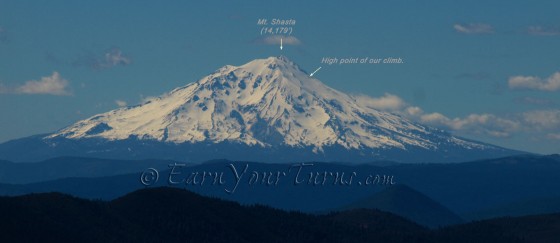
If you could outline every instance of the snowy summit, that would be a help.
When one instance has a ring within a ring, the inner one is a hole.
[[[83,120],[43,138],[52,147],[58,145],[60,140],[92,140],[108,143],[133,140],[142,143],[163,143],[169,145],[221,144],[220,150],[227,159],[227,145],[275,151],[295,151],[304,158],[327,160],[354,159],[360,161],[371,161],[381,159],[408,161],[420,152],[424,155],[433,153],[441,155],[423,157],[427,159],[453,157],[450,153],[460,150],[462,155],[466,151],[507,151],[494,146],[458,138],[440,130],[421,125],[394,114],[380,111],[360,105],[350,96],[327,86],[304,71],[284,56],[255,60],[240,66],[224,66],[208,76],[137,106],[117,109]],[[256,159],[252,157],[246,158],[233,155],[233,159]],[[213,159],[210,151],[208,156],[200,159]],[[355,153],[356,156],[347,156],[346,153]],[[273,162],[275,158],[262,158]],[[269,151],[264,154],[275,154]],[[401,151],[405,156],[400,156]]]

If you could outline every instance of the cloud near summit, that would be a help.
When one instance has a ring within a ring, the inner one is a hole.
[[[461,117],[450,117],[438,112],[425,112],[422,108],[408,104],[401,98],[392,94],[387,93],[380,97],[371,97],[364,95],[353,96],[357,103],[365,107],[394,113],[423,124],[446,130],[460,132],[461,134],[474,135],[484,135],[497,138],[505,138],[513,136],[518,133],[526,132],[530,133],[541,134],[544,139],[556,139],[558,134],[560,134],[560,110],[555,109],[543,110],[535,110],[503,116],[486,113],[478,114],[474,113]]]
[[[377,98],[361,95],[354,96],[355,101],[359,104],[367,107],[379,110],[390,111],[394,111],[402,109],[406,104],[403,99],[395,95],[386,92],[383,96]]]
[[[299,45],[302,43],[297,37],[293,36],[287,36],[273,35],[271,36],[265,36],[258,38],[254,40],[253,41],[254,44],[269,45],[280,45],[281,40],[282,38],[282,44],[285,45]]]

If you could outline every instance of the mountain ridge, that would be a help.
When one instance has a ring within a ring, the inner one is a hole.
[[[462,218],[444,206],[425,195],[403,184],[399,184],[386,188],[379,192],[367,197],[349,204],[338,209],[342,211],[345,210],[362,208],[369,209],[376,209],[397,214],[425,226],[435,228],[449,225],[458,224],[464,222]]]
[[[171,188],[153,188],[137,190],[110,202],[92,201],[58,193],[33,194],[16,197],[0,197],[0,211],[5,219],[0,222],[0,231],[7,242],[34,242],[38,241],[57,242],[130,242],[134,241],[167,242],[182,242],[186,241],[205,242],[256,242],[265,240],[269,242],[310,242],[314,241],[345,242],[538,242],[557,242],[560,223],[560,214],[545,214],[511,218],[507,217],[474,222],[430,230],[396,215],[378,210],[354,210],[322,215],[315,215],[279,210],[264,206],[244,206],[234,202],[201,196],[183,189]]]

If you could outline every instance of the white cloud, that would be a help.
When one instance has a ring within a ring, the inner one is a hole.
[[[375,109],[371,104],[378,105],[377,108],[381,107],[392,112],[403,116],[420,123],[447,130],[460,132],[464,134],[481,134],[494,137],[509,137],[519,132],[543,132],[556,134],[560,134],[560,110],[535,110],[517,114],[512,114],[506,117],[487,113],[479,114],[474,113],[463,117],[459,117],[451,118],[439,112],[426,113],[422,108],[415,106],[411,106],[398,96],[390,94],[386,94],[379,98],[369,98],[361,95],[358,100],[360,104]]]
[[[409,106],[411,107],[407,107],[404,111],[407,116],[418,117],[424,112],[421,108],[414,106]]]
[[[115,100],[115,102],[119,107],[123,107],[127,106],[127,102],[122,100]]]
[[[560,109],[540,110],[535,110],[524,112],[499,116],[499,115],[485,113],[479,114],[475,113],[467,115],[463,117],[450,117],[438,112],[425,112],[422,108],[408,104],[401,98],[392,94],[387,93],[380,97],[369,97],[364,95],[352,96],[360,106],[372,109],[388,111],[402,116],[416,122],[430,126],[450,131],[458,132],[463,135],[474,135],[478,136],[482,135],[497,138],[505,138],[513,136],[517,134],[527,133],[537,137],[560,140]]]
[[[119,48],[111,48],[103,53],[103,55],[101,56],[91,53],[87,53],[86,55],[81,57],[72,64],[79,66],[85,66],[90,67],[94,69],[105,69],[112,68],[118,66],[124,66],[128,65],[132,63],[132,59],[127,55],[122,52]]]
[[[116,66],[121,65],[125,66],[131,63],[131,59],[127,56],[123,54],[121,50],[117,48],[113,48],[105,53],[104,58],[103,60],[99,62],[99,65],[104,68],[108,68]]]
[[[468,116],[461,118],[450,118],[440,113],[434,112],[436,113],[423,114],[421,113],[416,115],[416,117],[412,116],[413,120],[418,120],[423,123],[448,130],[459,131],[476,134],[483,134],[495,137],[507,137],[511,136],[513,132],[518,131],[521,125],[518,121],[499,117],[492,114],[469,114]]]
[[[467,34],[491,34],[495,32],[493,27],[491,25],[483,23],[472,23],[468,24],[455,24],[453,27],[457,32]]]
[[[556,36],[560,35],[560,29],[556,28],[545,27],[541,26],[529,26],[527,30],[527,33],[532,35],[545,36]]]
[[[301,41],[297,38],[294,36],[286,36],[275,35],[271,36],[265,36],[254,40],[254,43],[258,44],[273,45],[280,45],[281,40],[282,38],[282,44],[285,45],[300,45]]]
[[[560,90],[560,72],[557,72],[552,75],[544,80],[538,77],[534,76],[513,76],[508,79],[508,85],[510,89],[517,90],[532,90],[551,91],[555,91]]]
[[[560,129],[560,110],[537,110],[535,111],[531,111],[523,113],[523,118],[525,123],[528,128],[539,130],[551,130]]]
[[[61,77],[59,73],[55,71],[51,76],[42,77],[39,81],[31,80],[26,82],[22,85],[14,88],[9,88],[0,83],[0,93],[25,94],[37,94],[60,95],[70,95],[72,94],[68,89],[69,82],[65,79]]]
[[[450,118],[440,113],[435,112],[426,114],[420,108],[414,107],[409,107],[405,109],[404,115],[411,119],[429,125],[449,130],[475,134],[484,134],[495,137],[508,137],[518,132],[538,133],[543,132],[551,134],[560,134],[560,110],[537,110],[529,111],[517,114],[513,114],[508,117],[502,117],[491,114],[471,114],[465,117]],[[412,108],[415,112],[409,112]]]
[[[366,107],[373,108],[373,109],[389,111],[394,111],[402,109],[406,104],[401,98],[395,95],[389,93],[385,93],[383,97],[375,98],[363,95],[359,95],[354,97],[357,103]]]
[[[450,119],[442,114],[437,112],[426,114],[421,113],[417,114],[418,117],[421,122],[432,125],[443,126],[447,128],[451,128],[453,127],[451,123],[452,123],[451,119]]]
[[[520,121],[513,119],[502,118],[492,114],[470,114],[465,117],[450,118],[439,112],[427,113],[420,107],[409,105],[401,98],[392,94],[387,93],[380,97],[374,98],[363,95],[354,96],[355,101],[362,106],[378,110],[382,110],[392,112],[403,116],[420,123],[447,130],[456,131],[473,134],[482,134],[494,137],[510,137],[514,132],[519,131],[522,125]]]

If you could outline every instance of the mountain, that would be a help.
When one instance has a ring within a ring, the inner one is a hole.
[[[532,155],[450,164],[411,164],[393,165],[380,167],[367,164],[358,165],[343,163],[315,163],[301,171],[306,178],[313,173],[329,172],[350,175],[356,171],[352,186],[333,185],[331,178],[324,186],[305,183],[294,185],[295,169],[290,170],[291,164],[220,161],[189,165],[179,170],[183,179],[195,172],[224,172],[224,184],[215,186],[210,183],[199,185],[180,183],[177,187],[190,189],[200,194],[235,201],[247,205],[259,204],[281,209],[308,212],[326,211],[340,208],[369,197],[382,190],[396,186],[377,184],[368,186],[363,183],[368,176],[392,175],[395,183],[406,185],[426,196],[466,219],[486,218],[493,215],[500,216],[512,216],[526,214],[538,214],[555,212],[554,198],[560,198],[560,181],[557,177],[560,173],[560,156],[556,155],[538,156]],[[85,198],[111,200],[128,193],[146,187],[140,183],[140,172],[122,175],[87,178],[68,178],[25,184],[0,184],[0,195],[21,195],[25,194],[57,191]],[[249,183],[252,173],[277,172],[288,172],[277,185],[269,185],[261,183]],[[247,165],[247,171],[234,194],[225,193],[225,189],[232,189],[237,181],[229,165],[234,164],[239,173]],[[168,186],[169,170],[159,170],[159,181],[151,186]],[[532,205],[506,206],[520,202],[529,202],[545,198],[552,199]],[[156,163],[149,167],[158,167]],[[486,214],[487,209],[492,212]]]
[[[538,215],[514,218],[501,218],[475,222],[430,230],[395,215],[377,210],[352,210],[322,215],[314,215],[278,210],[263,206],[243,206],[233,202],[201,196],[183,189],[165,188],[155,188],[135,191],[112,201],[91,201],[57,193],[32,194],[18,197],[0,197],[0,213],[4,219],[0,221],[0,233],[4,242],[191,242],[389,242],[557,242],[560,231],[560,214]]]
[[[206,77],[137,106],[116,109],[78,122],[51,134],[6,142],[0,146],[0,158],[15,161],[39,160],[57,156],[89,156],[107,158],[133,158],[138,159],[155,158],[197,162],[214,159],[252,160],[270,162],[305,161],[332,161],[361,162],[379,160],[391,160],[399,162],[453,162],[509,155],[519,152],[454,136],[446,132],[410,121],[398,115],[379,111],[360,104],[353,97],[331,88],[311,77],[286,57],[281,56],[255,60],[240,66],[224,66]]]
[[[92,158],[68,157],[59,157],[43,161],[30,163],[19,163],[7,161],[0,161],[0,183],[23,184],[48,181],[59,179],[72,177],[81,178],[89,178],[120,175],[124,174],[141,172],[150,167],[160,170],[168,169],[168,165],[172,163],[176,163],[175,161],[161,160],[115,160]]]
[[[463,217],[472,220],[478,220],[494,218],[498,217],[515,216],[523,216],[541,214],[560,213],[560,197],[549,197],[545,198],[537,198],[527,199],[520,201],[510,202],[503,205],[495,206],[488,208],[483,209],[475,212],[468,213],[463,215]]]
[[[367,209],[378,209],[384,211],[393,213],[402,216],[420,224],[431,227],[438,227],[462,223],[464,221],[457,215],[437,202],[417,191],[405,185],[395,185],[388,188],[367,198],[362,199],[341,208],[343,210],[364,208]]]
[[[392,166],[387,168],[395,171],[395,177],[400,178],[399,182],[410,186],[440,203],[459,215],[463,215],[492,207],[497,207],[509,203],[544,198],[560,197],[560,182],[557,178],[560,173],[560,156],[556,154],[540,156],[532,155],[523,155],[453,164],[413,164]]]
[[[4,219],[0,221],[0,233],[4,242],[189,242],[380,242],[411,242],[416,239],[425,239],[429,235],[425,228],[392,214],[373,210],[369,210],[362,214],[351,213],[316,216],[300,213],[283,211],[261,206],[242,206],[236,203],[213,198],[204,197],[183,189],[167,188],[155,188],[136,191],[109,202],[85,200],[58,193],[34,194],[17,197],[0,197],[0,213]],[[360,215],[367,215],[370,219],[359,218]]]
[[[466,224],[451,226],[438,230],[434,239],[431,239],[431,242],[453,242],[460,243],[483,242],[490,242],[495,243],[499,242],[510,243],[514,242],[535,243],[554,243],[559,242],[560,236],[560,213],[550,214],[534,215],[519,217],[505,217],[472,222]]]

